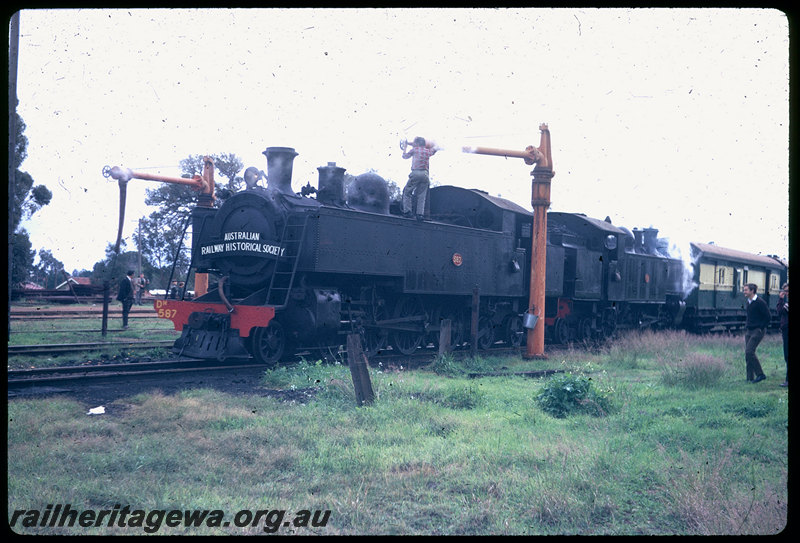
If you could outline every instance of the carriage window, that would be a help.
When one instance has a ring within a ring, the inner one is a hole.
[[[725,270],[724,268],[718,270],[718,279],[717,284],[721,285],[725,284]]]

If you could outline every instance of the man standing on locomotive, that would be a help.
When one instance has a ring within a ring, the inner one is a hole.
[[[412,165],[408,181],[403,190],[403,215],[410,218],[413,214],[412,209],[412,202],[416,202],[416,220],[422,220],[424,216],[425,204],[430,184],[429,173],[429,159],[439,149],[431,144],[426,145],[425,138],[417,137],[413,140],[411,149],[403,153],[402,158],[407,159],[412,157]]]
[[[766,378],[756,354],[756,349],[763,338],[770,323],[771,317],[769,308],[763,298],[757,296],[757,285],[749,283],[743,287],[744,295],[747,300],[746,315],[746,328],[745,337],[746,347],[745,352],[747,381],[754,383],[760,382]]]

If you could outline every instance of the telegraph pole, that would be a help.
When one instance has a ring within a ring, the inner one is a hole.
[[[140,277],[142,272],[142,248],[141,227],[141,223],[142,219],[139,217],[138,224],[138,234],[137,238],[138,244],[138,277]]]

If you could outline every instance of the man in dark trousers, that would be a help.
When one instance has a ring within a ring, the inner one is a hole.
[[[412,148],[401,156],[405,159],[412,158],[411,172],[407,183],[402,192],[403,214],[406,218],[414,216],[412,210],[416,203],[416,220],[422,220],[424,216],[425,204],[430,184],[429,171],[429,165],[430,157],[437,152],[438,148],[432,143],[427,143],[423,137],[416,137],[412,143]]]
[[[141,273],[139,278],[136,281],[136,285],[135,300],[137,305],[142,305],[142,298],[146,290],[147,286],[149,282],[145,277],[144,273]]]
[[[760,382],[766,378],[756,355],[756,349],[764,336],[771,319],[769,308],[763,298],[757,296],[757,285],[749,283],[744,286],[744,295],[747,300],[746,314],[745,353],[746,363],[747,381],[754,383]]]
[[[117,298],[122,304],[122,309],[123,329],[128,329],[128,316],[131,308],[134,302],[134,289],[133,280],[134,272],[133,270],[129,270],[126,277],[120,281]]]
[[[789,330],[788,325],[789,311],[789,303],[788,299],[789,285],[787,281],[782,287],[777,304],[777,311],[780,318],[780,328],[782,333],[784,357],[786,365],[786,380],[779,386],[788,387],[788,334]]]

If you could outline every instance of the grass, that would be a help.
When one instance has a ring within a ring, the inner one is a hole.
[[[121,330],[120,302],[112,302],[109,306],[110,315],[107,324],[108,332],[104,338],[101,332],[102,320],[99,315],[95,318],[65,319],[19,320],[15,319],[11,323],[12,332],[9,337],[8,345],[37,345],[46,344],[135,341],[144,340],[150,341],[175,340],[179,334],[169,320],[153,318],[129,318],[129,329]],[[106,348],[86,353],[60,353],[47,356],[12,355],[8,357],[8,368],[13,369],[82,363],[88,360],[107,360],[124,358],[129,356],[159,358],[164,356],[165,352],[163,348],[155,348],[151,350],[131,350],[123,346],[113,345]],[[65,309],[62,305],[36,305],[39,310],[56,309]],[[92,306],[85,305],[80,308],[102,311],[102,305]],[[152,305],[134,306],[134,309],[152,309]],[[69,305],[66,309],[74,309],[75,305]]]
[[[371,367],[370,374],[377,398],[373,406],[356,408],[348,367],[309,361],[265,373],[265,387],[317,391],[308,403],[284,402],[261,396],[233,396],[205,388],[175,395],[147,394],[116,401],[116,415],[87,416],[85,407],[63,397],[8,401],[8,512],[66,502],[79,509],[111,509],[117,504],[145,510],[220,509],[228,520],[241,510],[331,511],[325,527],[280,526],[280,534],[580,534],[587,535],[690,534],[695,535],[774,534],[783,530],[787,523],[788,421],[787,390],[779,387],[785,369],[780,336],[767,336],[758,352],[769,379],[756,385],[745,383],[742,337],[699,337],[676,333],[632,335],[596,352],[573,350],[553,352],[545,362],[510,358],[440,359],[428,368],[410,371]],[[573,412],[557,418],[544,411],[536,398],[560,378],[491,377],[468,379],[468,372],[561,368],[592,383],[609,401],[604,414]],[[159,527],[158,534],[262,534],[265,523],[243,527]],[[116,527],[62,528],[20,527],[17,532],[43,534],[141,534],[143,529]],[[664,377],[677,369],[708,365],[725,370],[713,378],[686,373],[674,380]]]

